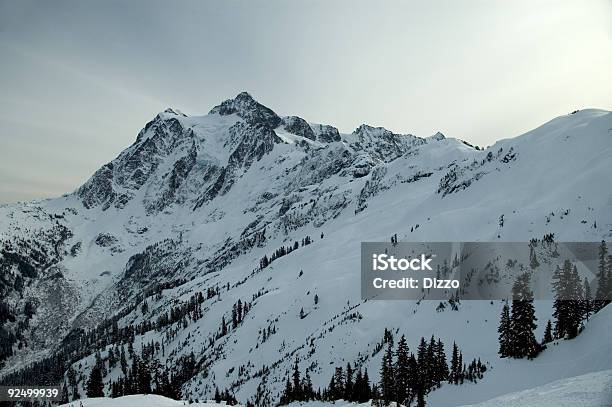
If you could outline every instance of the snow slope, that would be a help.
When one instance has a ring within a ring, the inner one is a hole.
[[[612,307],[608,306],[590,320],[585,329],[577,338],[567,341],[556,341],[548,345],[547,349],[534,360],[496,360],[492,369],[478,384],[469,384],[470,389],[453,386],[444,386],[430,395],[427,400],[434,406],[451,406],[475,403],[504,394],[541,386],[548,387],[550,391],[558,387],[568,387],[567,392],[571,391],[571,385],[575,384],[579,386],[588,385],[588,372],[602,372],[593,376],[594,380],[590,392],[594,393],[603,392],[602,396],[609,396],[612,389],[612,378],[610,370],[612,363]],[[527,392],[531,398],[539,392],[534,390]],[[608,401],[612,406],[612,397]],[[571,379],[577,376],[581,379]],[[490,406],[495,404],[492,400]]]
[[[509,394],[474,405],[470,407],[608,407],[612,405],[612,371],[607,370],[581,375],[567,379],[563,379],[527,390]]]

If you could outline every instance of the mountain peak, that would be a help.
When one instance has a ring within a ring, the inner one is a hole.
[[[274,111],[256,101],[248,92],[241,92],[233,99],[226,100],[219,105],[214,107],[209,113],[210,114],[228,115],[235,114],[252,124],[259,123],[265,124],[272,128],[276,127],[281,123],[281,119]]]
[[[380,134],[389,133],[391,132],[383,127],[376,127],[366,124],[361,124],[360,126],[355,129],[353,133],[356,134],[369,134],[367,135]]]
[[[187,115],[182,112],[178,109],[172,108],[168,108],[163,111],[163,113],[165,113],[170,114],[178,116],[187,117]]]
[[[254,98],[248,93],[248,92],[244,91],[240,93],[235,97],[235,100],[249,100],[255,102]]]
[[[443,133],[442,133],[438,131],[433,135],[429,137],[430,139],[438,141],[446,139],[446,138]]]

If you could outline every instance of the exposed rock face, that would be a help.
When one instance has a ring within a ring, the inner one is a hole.
[[[290,116],[282,119],[282,124],[285,130],[293,134],[307,138],[311,140],[315,140],[316,136],[313,130],[307,122],[303,119],[299,117],[295,116]]]
[[[186,146],[194,146],[194,132],[190,129],[186,129],[176,116],[184,117],[184,115],[166,111],[156,116],[139,134],[135,143],[123,152],[114,160],[97,171],[77,192],[86,208],[101,206],[104,211],[113,206],[121,209],[135,196],[137,191],[155,175],[159,165],[175,152]],[[180,182],[181,174],[188,166],[186,162],[179,166],[173,180],[174,186]],[[191,162],[195,161],[195,151],[191,151]],[[166,205],[162,203],[162,207]]]
[[[82,186],[78,190],[78,195],[82,198],[82,202],[85,208],[89,209],[96,206],[101,205],[106,209],[113,203],[116,197],[116,194],[113,188],[113,173],[114,165],[112,162],[105,165],[94,173],[94,175]]]
[[[363,124],[352,133],[357,136],[357,140],[352,145],[355,150],[361,151],[366,150],[372,155],[372,157],[383,162],[387,162],[392,161],[409,151],[412,147],[424,144],[426,140],[410,135],[404,135],[396,134],[382,127],[374,127]]]
[[[315,124],[312,128],[316,135],[316,139],[321,142],[326,143],[338,142],[341,141],[341,137],[337,128],[329,125]]]
[[[191,148],[188,150],[186,155],[180,158],[173,164],[172,169],[163,176],[163,184],[160,198],[155,200],[147,206],[148,211],[160,211],[164,209],[174,202],[178,197],[179,190],[186,181],[190,173],[196,164],[197,154],[197,150],[195,142],[193,142]]]
[[[231,154],[228,161],[228,165],[233,169],[242,168],[246,170],[250,167],[254,160],[260,160],[266,154],[273,150],[273,145],[281,141],[271,128],[265,124],[259,123],[252,124],[246,123],[238,123],[229,130],[236,139],[240,140],[236,147]]]

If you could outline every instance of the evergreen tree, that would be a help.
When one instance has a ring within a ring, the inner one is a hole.
[[[293,392],[291,396],[293,400],[302,400],[303,393],[302,391],[301,384],[299,367],[298,363],[298,359],[296,358],[295,360],[292,377],[293,381]]]
[[[104,388],[103,379],[99,365],[95,365],[92,369],[90,373],[89,379],[87,385],[87,389],[86,393],[87,397],[91,398],[96,397],[104,397]]]
[[[221,332],[221,336],[225,336],[226,335],[228,331],[226,322],[224,316],[222,316]]]
[[[545,330],[543,339],[542,343],[545,344],[549,343],[553,341],[552,329],[552,325],[550,320],[548,320]]]
[[[337,367],[335,370],[334,380],[335,384],[335,388],[336,392],[334,396],[334,400],[342,399],[344,395],[344,375],[342,367]]]
[[[572,265],[570,261],[566,260],[561,269],[557,267],[553,277],[553,286],[555,290],[554,312],[553,315],[556,319],[555,331],[558,337],[562,338],[566,336],[571,339],[577,336],[579,327],[583,316],[583,309],[584,301],[582,289],[582,283],[578,274],[576,267]]]
[[[585,276],[584,282],[584,286],[583,290],[584,294],[584,299],[582,309],[584,316],[584,318],[588,321],[593,312],[592,294],[589,282]]]
[[[355,381],[353,387],[351,396],[347,399],[348,401],[357,402],[362,399],[363,387],[363,377],[362,370],[360,369],[356,372]]]
[[[436,347],[436,373],[435,380],[438,387],[440,387],[442,382],[448,378],[449,372],[446,356],[444,349],[444,344],[439,338]]]
[[[498,352],[501,358],[507,357],[511,355],[511,332],[510,313],[510,309],[506,301],[503,306],[498,329],[499,337],[499,348]]]
[[[280,404],[287,404],[291,402],[293,397],[293,390],[291,382],[292,381],[288,378],[287,377],[285,388],[282,396],[281,397]],[[332,383],[330,383],[330,390],[333,386],[333,377],[332,379]],[[217,395],[215,395],[215,400],[217,400]],[[218,389],[217,388],[216,393],[217,394],[218,393]]]
[[[426,387],[428,391],[436,386],[437,366],[436,350],[437,346],[434,336],[432,335],[430,339],[429,343],[427,347],[427,353],[426,362],[427,370],[426,375],[427,379],[426,383]]]
[[[387,349],[382,359],[382,363],[380,373],[382,398],[386,405],[393,401],[395,397],[395,393],[394,372],[392,358],[392,344],[393,343],[389,342]]]
[[[411,352],[409,359],[409,367],[408,386],[408,394],[409,398],[408,400],[409,404],[411,404],[418,390],[419,386],[420,379],[420,375],[418,367],[418,363],[414,354]]]
[[[345,378],[344,395],[344,399],[346,400],[350,400],[353,392],[353,370],[350,364],[351,363],[347,363]]]
[[[417,360],[419,376],[418,375],[416,387],[417,393],[420,392],[426,394],[429,388],[431,377],[431,372],[429,350],[427,343],[423,337],[422,337],[417,350]]]
[[[328,399],[332,401],[338,399],[337,397],[338,391],[335,381],[335,375],[331,377],[327,393]],[[290,387],[290,383],[288,380],[288,384]]]
[[[366,368],[364,373],[363,380],[363,384],[362,388],[361,397],[358,401],[362,403],[367,401],[373,398],[372,391],[371,386],[370,388],[370,383],[367,369]]]
[[[515,358],[520,358],[527,357],[532,358],[536,356],[540,349],[534,334],[537,320],[533,303],[533,294],[529,286],[531,276],[527,273],[523,273],[517,279],[512,289],[513,297],[510,322],[511,322],[511,356]]]
[[[458,384],[460,367],[459,356],[459,350],[457,345],[453,342],[453,348],[451,360],[451,367],[449,376],[448,381],[451,384]]]
[[[408,382],[410,374],[409,357],[409,349],[404,335],[403,334],[398,343],[396,354],[396,360],[394,368],[395,376],[395,391],[396,389],[395,401],[401,404],[406,404],[406,400],[408,399],[408,394],[409,384]]]
[[[463,363],[463,358],[461,350],[459,353],[458,362],[458,380],[459,384],[463,384],[465,376],[465,367]]]
[[[594,312],[597,312],[603,308],[607,304],[608,292],[610,283],[608,281],[608,268],[606,263],[608,250],[606,244],[606,242],[602,240],[599,250],[598,284],[595,296],[594,304]]]
[[[302,385],[303,400],[310,400],[315,399],[315,393],[313,387],[311,378],[308,370],[306,370]]]
[[[128,374],[127,373],[127,362],[124,347],[125,346],[121,345],[120,352],[120,361],[121,369],[124,375]]]

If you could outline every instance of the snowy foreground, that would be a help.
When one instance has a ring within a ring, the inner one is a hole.
[[[538,407],[601,407],[612,406],[612,369],[560,380],[528,390],[512,393],[477,404],[470,407],[527,407],[531,406]]]
[[[508,394],[477,404],[463,407],[582,407],[604,407],[612,405],[612,369],[560,380],[531,389]],[[189,404],[185,401],[177,401],[160,396],[152,395],[132,395],[114,399],[106,398],[87,399],[66,404],[65,407],[80,407],[82,402],[82,407],[134,407],[141,406],[154,407],[172,407],[186,405],[197,407],[210,407],[222,405],[210,402]],[[292,405],[301,405],[315,407],[321,407],[333,404],[322,402],[314,402],[310,403],[293,403]],[[350,404],[339,401],[332,405],[339,407]],[[366,403],[361,406],[367,406],[371,403]]]

